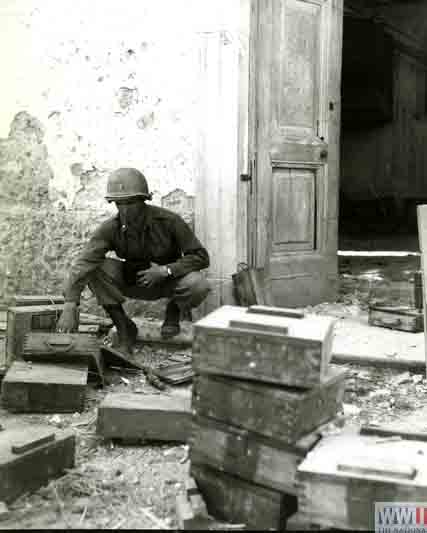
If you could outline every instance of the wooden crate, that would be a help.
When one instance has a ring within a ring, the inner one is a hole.
[[[88,373],[87,365],[52,364],[42,363],[37,364],[21,361],[15,361],[8,370],[2,382],[2,403],[5,408],[13,412],[54,413],[83,411]]]
[[[321,437],[315,431],[292,445],[287,445],[270,438],[264,438],[259,435],[203,417],[194,417],[190,441],[190,457],[193,464],[204,464],[218,470],[231,474],[260,485],[290,494],[296,494],[295,478],[298,465]]]
[[[324,383],[309,390],[274,386],[263,383],[247,382],[216,376],[198,375],[193,386],[192,406],[197,415],[212,418],[227,424],[245,429],[283,442],[292,444],[321,425],[334,418],[341,407],[347,372],[332,364],[328,378]]]
[[[402,306],[369,306],[369,324],[373,326],[385,327],[391,329],[417,333],[424,331],[424,320],[423,311],[413,308]]]
[[[324,316],[290,317],[279,308],[276,314],[267,313],[261,309],[256,312],[252,309],[225,305],[194,324],[193,363],[196,372],[213,374],[267,382],[283,385],[311,388],[326,379],[331,355],[333,328],[336,319]]]
[[[324,437],[299,466],[297,476],[298,498],[298,511],[304,521],[331,528],[355,530],[374,529],[375,524],[374,515],[375,502],[424,502],[427,498],[427,470],[425,458],[427,454],[427,443],[413,440],[393,440],[355,434],[341,434],[343,435]]]
[[[75,450],[75,435],[69,431],[59,431],[52,427],[35,425],[23,425],[21,421],[19,426],[7,426],[0,433],[0,501],[10,502],[24,493],[33,491],[48,483],[52,479],[62,474],[65,469],[74,468]]]
[[[90,334],[75,333],[35,332],[30,332],[25,335],[22,352],[22,358],[27,361],[32,361],[37,363],[44,362],[55,364],[60,363],[72,364],[79,363],[88,364],[90,375],[95,377],[103,386],[104,382],[104,363],[100,348],[100,342],[94,335]]]
[[[180,396],[148,395],[125,393],[109,393],[98,408],[97,433],[108,439],[153,440],[178,441],[186,442],[190,432],[191,416],[191,400]]]
[[[294,496],[285,494],[250,483],[210,468],[204,465],[191,464],[191,474],[195,479],[208,508],[209,514],[218,519],[225,520],[232,523],[244,523],[249,528],[260,530],[283,530],[288,517],[295,513],[298,502]]]
[[[50,305],[10,307],[7,312],[7,327],[6,350],[6,365],[9,366],[13,360],[21,357],[22,353],[24,337],[30,330],[55,331],[57,321],[63,309],[62,305],[58,304],[56,305]]]

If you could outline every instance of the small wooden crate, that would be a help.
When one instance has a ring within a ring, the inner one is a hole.
[[[33,491],[48,483],[50,479],[57,477],[67,469],[74,468],[75,450],[75,435],[69,431],[58,431],[50,427],[35,425],[24,425],[20,422],[19,426],[7,426],[0,433],[0,501],[10,502],[24,493]]]
[[[58,304],[56,305],[45,305],[35,306],[35,305],[15,307],[9,307],[7,313],[7,327],[6,350],[6,365],[9,366],[13,360],[21,357],[22,353],[24,337],[30,330],[38,330],[54,332],[57,321],[63,309],[62,305]]]
[[[52,364],[42,363],[34,364],[22,361],[15,361],[8,370],[2,382],[2,402],[4,407],[12,412],[55,413],[75,412],[83,410],[87,383],[88,371],[87,365]]]
[[[401,306],[369,306],[369,325],[383,327],[397,330],[417,333],[424,331],[424,320],[423,311],[418,309]]]
[[[331,528],[357,530],[374,529],[375,523],[374,511],[376,502],[427,502],[427,471],[425,458],[427,454],[427,443],[418,441],[381,439],[371,436],[362,436],[354,434],[324,437],[299,466],[297,476],[299,514],[304,521]]]
[[[319,434],[314,432],[301,439],[293,445],[287,445],[269,438],[265,438],[241,429],[223,424],[208,418],[194,417],[190,442],[190,457],[193,464],[204,464],[213,468],[239,477],[245,480],[273,489],[291,494],[296,495],[295,477],[299,464],[320,438]]]
[[[309,388],[318,384],[326,379],[331,355],[333,328],[336,319],[323,316],[304,316],[292,310],[277,308],[223,306],[198,322],[194,326],[193,357],[193,365],[196,372],[229,376],[237,378],[261,381],[283,385]]]
[[[100,343],[96,336],[91,334],[75,333],[69,333],[39,332],[30,332],[26,334],[23,345],[22,358],[27,361],[32,361],[37,363],[44,362],[55,364],[59,363],[74,364],[82,363],[89,366],[89,371],[91,375],[95,376],[102,385],[104,384],[104,365],[103,358],[100,351]]]
[[[321,425],[335,417],[342,405],[347,372],[334,365],[330,365],[329,377],[324,383],[309,390],[274,386],[263,383],[247,382],[216,376],[198,375],[193,386],[192,406],[197,415],[212,418],[227,424],[245,429],[285,443],[292,444]]]
[[[98,408],[97,433],[108,439],[149,440],[179,441],[186,442],[189,436],[191,420],[191,399],[178,396],[146,395],[126,393],[109,393]]]
[[[295,513],[298,502],[294,496],[288,495],[254,484],[249,483],[238,478],[212,469],[203,465],[191,464],[191,474],[195,479],[208,508],[209,514],[215,518],[234,523],[241,523],[246,524],[246,528],[261,530],[283,530],[288,517]]]

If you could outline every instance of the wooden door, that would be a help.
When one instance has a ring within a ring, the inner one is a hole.
[[[268,284],[272,292],[274,304],[281,306],[301,306],[333,299],[337,285],[337,238],[341,58],[342,40],[343,0],[254,0],[255,90],[253,214],[252,263],[266,268]]]

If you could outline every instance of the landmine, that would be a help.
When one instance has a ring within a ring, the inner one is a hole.
[[[98,408],[97,433],[107,439],[121,439],[133,441],[145,440],[176,441],[186,442],[189,436],[191,420],[190,399],[177,396],[168,396],[156,394],[148,395],[125,393],[109,393]]]
[[[0,500],[8,503],[25,493],[33,491],[48,483],[52,479],[62,474],[67,469],[74,468],[75,452],[75,436],[71,432],[54,430],[50,427],[20,424],[19,427],[7,426],[0,433]]]
[[[50,364],[46,363],[38,364],[22,361],[15,361],[8,370],[2,382],[2,404],[8,410],[14,412],[49,413],[62,413],[82,411],[84,406],[88,374],[88,365]]]
[[[323,438],[300,465],[297,472],[298,494],[298,516],[306,523],[317,524],[324,527],[353,530],[373,530],[375,526],[375,502],[424,502],[427,497],[427,468],[425,458],[427,454],[427,443],[403,438],[380,438],[376,436],[364,436],[356,434],[343,434]]]
[[[284,309],[274,308],[267,315],[262,307],[246,308],[231,306],[223,306],[196,323],[194,327],[193,356],[193,366],[196,373],[223,375],[236,378],[260,381],[294,387],[310,388],[323,382],[329,378],[328,367],[331,357],[333,327],[337,319],[323,316],[307,316],[296,314],[294,310],[289,310],[289,316]]]

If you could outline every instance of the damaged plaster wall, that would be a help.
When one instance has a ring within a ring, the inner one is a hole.
[[[153,202],[180,212],[194,226],[194,197],[196,189],[198,137],[199,61],[201,35],[212,33],[234,32],[238,25],[239,1],[219,0],[131,0],[127,2],[92,0],[2,0],[0,7],[0,61],[5,72],[0,105],[0,240],[5,252],[0,259],[0,301],[7,303],[13,293],[59,292],[72,261],[96,225],[115,212],[103,199],[108,173],[119,166],[135,166],[145,173],[154,196]]]

